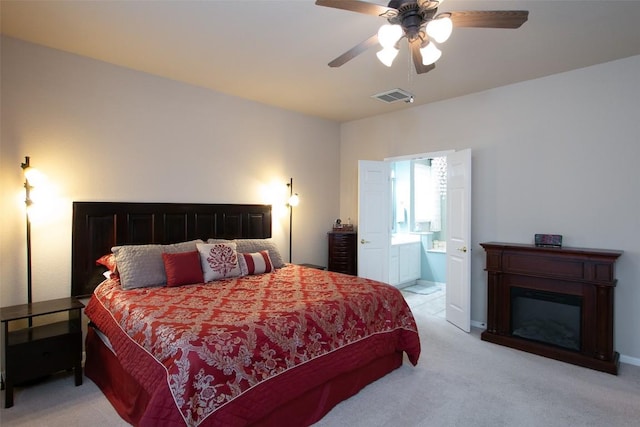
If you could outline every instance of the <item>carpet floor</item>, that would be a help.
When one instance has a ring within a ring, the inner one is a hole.
[[[636,427],[640,425],[640,367],[622,363],[618,377],[481,341],[479,328],[465,334],[442,318],[414,309],[421,338],[422,352],[418,365],[414,367],[407,361],[400,368],[370,385],[351,398],[341,403],[314,426],[319,427],[349,426],[354,427],[398,426],[477,427],[547,427],[590,426]],[[126,426],[94,383],[85,377],[83,386],[74,387],[72,374],[62,373],[36,385],[16,389],[14,397],[15,407],[0,410],[0,424],[4,427],[46,426],[51,427],[96,426]]]

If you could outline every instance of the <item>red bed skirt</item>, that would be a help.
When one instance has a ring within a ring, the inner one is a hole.
[[[364,366],[331,379],[325,383],[309,390],[278,407],[266,416],[251,424],[258,426],[308,426],[318,421],[340,402],[352,396],[369,384],[401,366],[403,361],[403,352],[395,352],[383,355]],[[116,357],[90,326],[86,340],[86,350],[85,375],[99,387],[123,419],[134,425],[138,425],[145,412],[151,396],[131,376],[122,369]],[[215,415],[207,419],[202,425],[216,425]]]

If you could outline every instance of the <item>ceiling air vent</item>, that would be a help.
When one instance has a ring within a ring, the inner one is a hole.
[[[371,96],[381,101],[388,103],[393,103],[399,101],[403,101],[410,102],[413,98],[413,94],[401,89],[397,88],[388,91],[376,94]]]

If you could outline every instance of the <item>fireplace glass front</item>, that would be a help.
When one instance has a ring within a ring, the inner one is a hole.
[[[580,336],[582,297],[517,287],[510,287],[511,309],[511,334],[518,337],[560,347],[566,349],[580,351],[581,347]]]

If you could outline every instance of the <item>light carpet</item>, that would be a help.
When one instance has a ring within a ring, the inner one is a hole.
[[[640,367],[622,364],[618,376],[607,374],[534,355],[479,340],[480,330],[475,329],[468,335],[439,317],[416,313],[422,344],[422,355],[416,368],[407,362],[400,368],[370,385],[351,398],[337,406],[314,426],[319,427],[349,426],[354,427],[390,426],[485,427],[513,426],[520,427],[612,426],[617,427],[638,427],[640,418]],[[0,410],[1,426],[38,426],[59,427],[82,426],[126,426],[97,387],[88,378],[80,388],[73,385],[73,374],[59,374],[40,384],[15,390],[15,407]]]

